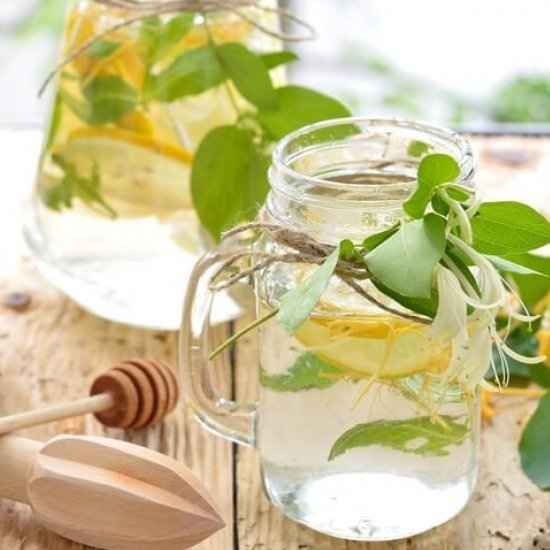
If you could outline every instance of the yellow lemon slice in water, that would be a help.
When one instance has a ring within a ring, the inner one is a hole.
[[[438,346],[428,339],[427,327],[410,322],[379,317],[367,318],[363,320],[356,319],[348,321],[344,318],[310,319],[303,323],[295,335],[297,340],[320,358],[352,375],[374,377],[382,379],[393,379],[412,375],[424,371],[439,372],[445,369],[450,357],[450,350]]]
[[[75,130],[70,134],[66,145],[61,153],[67,162],[71,163],[81,176],[90,176],[96,163],[100,177],[100,191],[107,202],[113,199],[124,202],[136,208],[178,210],[192,207],[189,182],[192,159],[192,153],[182,148],[155,140],[153,137],[119,128],[86,127]]]

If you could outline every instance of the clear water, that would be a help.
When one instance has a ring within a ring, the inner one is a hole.
[[[459,478],[446,484],[428,484],[420,478],[377,472],[330,473],[322,469],[318,471],[295,468],[282,468],[264,461],[263,468],[264,487],[272,502],[287,516],[316,530],[330,535],[347,539],[370,541],[400,539],[426,531],[445,522],[457,514],[467,502],[473,488],[473,482],[467,477]]]
[[[28,208],[25,229],[26,241],[33,251],[38,266],[46,277],[87,310],[103,318],[135,326],[165,330],[175,330],[180,326],[182,305],[187,282],[197,257],[199,233],[194,210],[175,211],[171,216],[146,215],[112,220],[90,214],[88,210],[76,208],[58,213],[44,206],[38,197]],[[240,311],[235,302],[224,294],[214,303],[213,322],[219,322],[235,317]]]
[[[424,374],[412,377],[375,382],[364,396],[359,397],[368,380],[339,380],[330,387],[322,389],[303,389],[299,391],[278,391],[268,387],[261,387],[258,435],[264,487],[271,501],[286,515],[319,531],[343,538],[361,540],[389,540],[410,536],[427,530],[450,519],[463,508],[474,488],[476,473],[476,405],[468,398],[450,395],[440,403],[437,414],[460,418],[468,427],[467,435],[458,443],[445,448],[448,454],[441,456],[408,452],[388,446],[375,445],[353,448],[332,460],[328,459],[333,443],[345,432],[356,425],[381,420],[406,420],[427,414],[416,401],[398,389],[400,385],[422,384]],[[269,322],[261,331],[261,358],[265,376],[286,374],[305,351],[323,353],[323,346],[306,348],[298,339],[289,337],[276,323]],[[420,438],[406,445],[409,450],[423,443]],[[367,341],[375,345],[376,336]],[[411,348],[411,355],[420,352]]]

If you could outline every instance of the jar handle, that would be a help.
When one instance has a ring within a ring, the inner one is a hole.
[[[210,315],[214,293],[208,286],[208,282],[217,269],[232,253],[221,248],[201,257],[194,268],[187,286],[179,343],[179,358],[183,389],[185,399],[198,421],[211,431],[234,442],[250,446],[255,445],[255,428],[257,408],[256,404],[239,403],[217,394],[212,383],[209,338]]]

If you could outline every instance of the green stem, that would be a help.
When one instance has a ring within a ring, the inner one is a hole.
[[[214,54],[223,70],[227,73],[226,68],[221,57],[218,53],[212,32],[208,23],[208,17],[207,13],[203,13],[204,26],[208,41],[209,45],[212,49]],[[243,115],[239,108],[236,100],[234,96],[226,78],[223,83],[225,89],[228,97],[237,116],[237,119],[240,119]]]
[[[450,198],[444,189],[438,189],[437,193],[440,197],[449,207],[455,215],[458,221],[461,232],[462,239],[467,245],[471,245],[473,241],[472,231],[470,221],[460,203]]]
[[[245,327],[233,335],[213,351],[209,354],[209,360],[212,360],[222,353],[226,349],[236,342],[239,339],[265,322],[266,322],[277,314],[279,310],[277,309],[271,311],[267,314],[261,317],[256,319]]]
[[[474,189],[471,188],[460,184],[454,183],[447,183],[449,184],[445,184],[440,188],[447,189],[453,189],[464,192],[465,193],[472,197],[475,193]]]

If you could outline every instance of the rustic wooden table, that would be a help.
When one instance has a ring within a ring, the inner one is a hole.
[[[203,480],[214,496],[227,522],[227,527],[196,548],[202,550],[490,550],[550,550],[550,495],[537,490],[521,473],[516,448],[519,434],[535,404],[524,399],[500,397],[497,404],[500,412],[490,425],[484,425],[478,488],[468,507],[454,520],[421,536],[401,541],[371,544],[348,542],[323,536],[286,519],[268,503],[261,490],[257,455],[253,450],[237,447],[206,432],[180,408],[160,426],[143,433],[127,433],[102,428],[93,418],[81,417],[26,431],[27,436],[43,439],[62,433],[102,434],[143,444],[183,460]],[[29,308],[19,312],[0,305],[0,415],[85,395],[93,375],[123,357],[150,356],[176,363],[176,334],[133,329],[95,318],[72,303],[38,274],[24,248],[20,230],[22,204],[32,185],[40,141],[40,132],[33,130],[0,130],[0,156],[2,175],[0,190],[0,296],[13,291],[29,293],[31,300]],[[517,196],[550,214],[550,138],[491,137],[472,139],[480,166],[477,182],[486,197],[499,198]],[[75,550],[83,548],[46,531],[34,523],[28,507],[0,499],[0,550]],[[256,353],[254,340],[251,336],[239,344],[230,364],[224,364],[227,391],[239,399],[253,399],[255,394]],[[221,327],[214,330],[221,339],[230,328]]]

